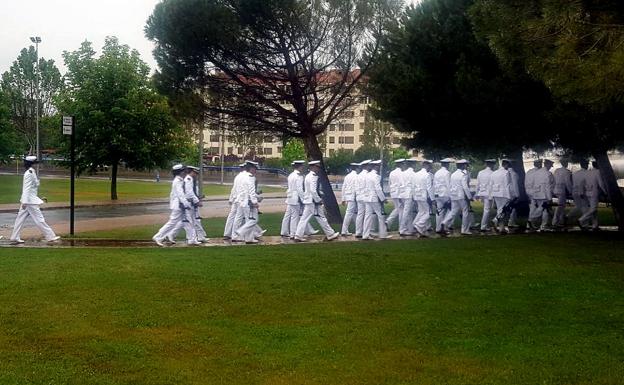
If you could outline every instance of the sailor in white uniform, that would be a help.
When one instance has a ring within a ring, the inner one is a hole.
[[[280,233],[282,237],[294,238],[303,207],[304,187],[304,178],[303,169],[306,162],[302,160],[296,160],[291,163],[294,169],[288,176],[288,185],[286,203],[286,210],[283,219]]]
[[[306,176],[304,180],[304,211],[297,227],[295,238],[295,242],[305,242],[304,234],[311,218],[314,217],[326,236],[326,240],[330,241],[339,237],[340,233],[333,230],[325,216],[322,199],[320,191],[319,179],[318,175],[321,169],[321,163],[318,159],[308,162],[310,171]]]
[[[244,176],[241,180],[241,185],[236,200],[239,207],[237,213],[237,217],[244,216],[244,224],[233,232],[232,240],[252,244],[258,243],[257,238],[264,232],[258,227],[259,213],[259,202],[262,200],[257,191],[256,178],[258,163],[253,161],[248,160],[245,164],[245,172]]]
[[[351,163],[350,166],[351,170],[345,177],[343,181],[341,193],[341,204],[346,207],[345,214],[341,231],[341,236],[348,236],[352,235],[349,231],[349,227],[356,217],[357,213],[356,190],[356,183],[358,176],[358,170],[360,167],[360,163]]]
[[[373,216],[376,215],[378,222],[378,234],[380,239],[390,238],[387,233],[387,230],[385,222],[385,216],[383,206],[385,204],[386,200],[381,184],[381,176],[378,174],[381,166],[381,160],[370,161],[371,168],[366,177],[366,188],[367,192],[366,203],[366,213],[364,221],[364,227],[362,235],[362,240],[368,240],[372,239],[371,233],[373,226]]]
[[[492,205],[492,201],[489,196],[490,184],[490,179],[497,161],[494,159],[485,159],[486,168],[480,171],[477,176],[477,182],[475,198],[480,199],[483,204],[483,213],[480,227],[480,231],[483,232],[489,231],[490,216]]]
[[[546,158],[543,162],[543,167],[538,168],[535,172],[531,174],[533,184],[532,193],[532,210],[529,211],[533,213],[529,217],[529,221],[531,224],[530,228],[539,228],[539,231],[544,231],[548,230],[548,225],[550,218],[550,207],[552,203],[553,192],[555,184],[554,177],[550,171],[552,167],[553,162]]]
[[[187,196],[184,191],[184,183],[183,176],[185,168],[182,164],[176,164],[172,169],[173,178],[170,196],[170,207],[171,213],[169,219],[163,227],[152,238],[157,245],[164,246],[163,242],[182,221],[186,234],[187,244],[192,246],[201,244],[196,239],[196,234],[195,229],[192,224],[192,208],[193,202],[188,200]]]
[[[236,223],[236,216],[238,209],[238,205],[236,202],[236,197],[240,188],[240,184],[245,172],[244,168],[245,164],[244,163],[239,165],[240,169],[239,172],[235,177],[232,186],[231,192],[228,201],[230,208],[229,213],[227,217],[225,226],[223,240],[230,240],[235,229],[238,229],[243,223]]]
[[[473,199],[472,194],[469,189],[470,175],[468,170],[467,170],[469,162],[463,159],[456,162],[457,168],[458,168],[451,176],[451,185],[450,189],[451,205],[451,212],[444,225],[447,230],[453,223],[456,217],[461,213],[462,218],[461,231],[461,235],[471,235],[472,216],[471,212],[470,203]]]
[[[542,168],[543,164],[542,159],[537,159],[533,161],[534,167],[526,172],[524,184],[526,193],[529,200],[529,220],[527,223],[529,230],[534,230],[532,218],[535,216],[534,212],[536,208],[536,202],[534,201],[535,183],[535,174],[538,170]]]
[[[592,169],[588,170],[585,175],[585,185],[587,201],[587,209],[583,215],[579,219],[579,224],[583,229],[586,225],[590,225],[592,230],[599,230],[597,211],[600,200],[600,196],[607,194],[606,190],[597,162],[593,160],[592,165]]]
[[[396,219],[400,225],[403,212],[403,203],[400,197],[402,186],[402,174],[406,168],[405,163],[405,159],[401,158],[394,161],[396,166],[394,170],[390,172],[388,179],[389,181],[390,198],[392,199],[394,206],[392,211],[385,221],[388,229]]]
[[[568,197],[572,196],[573,189],[572,180],[572,174],[568,167],[568,159],[561,159],[560,161],[561,167],[554,171],[555,186],[553,194],[556,199],[557,207],[556,207],[552,222],[553,227],[561,229],[561,228],[565,227],[566,221],[566,204]]]
[[[413,222],[415,217],[413,196],[414,192],[414,181],[416,173],[414,170],[417,160],[413,158],[405,160],[405,168],[401,176],[401,184],[399,188],[399,197],[403,206],[403,212],[401,217],[401,221],[399,225],[399,236],[410,236],[414,234]]]
[[[36,156],[27,156],[24,160],[24,166],[26,170],[24,174],[23,181],[22,193],[20,201],[20,207],[14,225],[13,231],[10,238],[11,244],[21,244],[25,242],[19,237],[25,221],[28,217],[32,218],[35,224],[44,236],[45,241],[49,242],[53,242],[61,239],[54,232],[46,222],[44,217],[40,209],[40,205],[45,202],[38,196],[38,189],[40,182],[35,170],[32,166],[38,162]]]
[[[574,203],[574,207],[569,214],[569,218],[576,218],[581,229],[585,229],[583,225],[578,220],[581,217],[588,211],[589,203],[586,193],[586,183],[589,163],[585,158],[579,161],[581,168],[572,174],[572,180],[573,190],[572,195]]]
[[[355,231],[355,235],[358,239],[362,237],[363,229],[364,218],[366,213],[366,202],[368,194],[366,188],[366,176],[368,173],[367,167],[371,160],[365,160],[359,163],[361,170],[355,180],[355,188],[357,211],[356,218]]]
[[[506,234],[508,231],[507,225],[509,217],[513,208],[510,206],[517,197],[517,193],[513,186],[512,177],[510,171],[511,162],[507,159],[503,159],[501,167],[491,173],[490,178],[488,196],[491,202],[492,200],[496,206],[497,214],[493,221],[495,226],[494,229],[501,234]]]
[[[184,182],[183,187],[186,198],[191,202],[192,206],[190,213],[190,221],[195,229],[196,239],[199,243],[204,243],[208,241],[207,237],[202,225],[199,209],[202,205],[197,186],[197,179],[199,168],[192,166],[186,166],[186,175],[184,178]],[[175,239],[178,233],[183,227],[184,222],[180,222],[172,232],[166,237],[169,242],[176,244]]]
[[[427,237],[427,231],[429,230],[431,222],[431,205],[434,199],[433,184],[429,175],[432,165],[432,160],[422,160],[422,169],[415,173],[413,184],[413,199],[417,205],[418,209],[417,215],[413,221],[413,227],[419,235],[421,237]]]
[[[454,160],[450,158],[445,158],[440,161],[441,167],[434,175],[433,183],[434,195],[436,203],[436,233],[445,234],[447,229],[444,228],[444,224],[451,212],[450,183],[451,174],[449,170],[450,163],[454,163]]]

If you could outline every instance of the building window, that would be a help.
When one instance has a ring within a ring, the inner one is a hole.
[[[282,147],[277,147],[277,153],[280,154],[282,153]]]
[[[350,136],[345,136],[347,137],[339,137],[339,144],[354,144],[354,137]]]
[[[237,150],[237,154],[239,155],[243,155],[243,149],[242,147],[238,147]]]
[[[331,144],[335,143],[335,137],[331,136],[329,138],[329,143]]]
[[[339,126],[339,131],[354,131],[354,124],[350,123],[341,123]]]
[[[336,127],[336,125],[334,124],[330,124],[329,129],[329,131],[335,131]]]
[[[210,147],[209,149],[209,153],[212,154],[219,154],[219,147]]]
[[[365,128],[365,124],[364,122],[360,122],[359,125],[359,129],[363,131]]]
[[[366,117],[367,113],[367,111],[365,110],[360,110],[360,117]]]
[[[344,111],[340,114],[340,118],[350,119],[354,117],[354,111]]]
[[[359,141],[360,143],[364,143],[364,135],[360,135],[359,137]]]
[[[216,135],[210,135],[209,139],[211,143],[212,142],[219,142],[220,140],[220,138],[218,134]]]
[[[264,155],[271,155],[273,154],[272,149],[273,148],[264,148]]]
[[[233,152],[234,148],[232,147],[228,147],[227,149],[227,153],[228,155],[232,155],[234,151]]]
[[[335,154],[335,150],[333,149],[329,149],[329,156],[333,156]]]

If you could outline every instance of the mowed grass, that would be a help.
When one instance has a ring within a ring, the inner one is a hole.
[[[118,180],[118,200],[168,199],[172,185],[169,180],[164,179],[160,182],[150,181]],[[105,180],[77,178],[75,189],[77,202],[110,201],[110,180]],[[47,198],[49,202],[69,202],[70,179],[57,178],[42,178],[38,196]],[[22,186],[22,176],[0,175],[0,204],[19,202]],[[229,195],[232,186],[205,184],[203,193],[208,196],[223,195]],[[285,191],[279,188],[269,187],[263,187],[264,193]]]
[[[0,384],[433,384],[621,384],[624,377],[624,241],[611,234],[544,235],[362,243],[186,249],[0,249]]]

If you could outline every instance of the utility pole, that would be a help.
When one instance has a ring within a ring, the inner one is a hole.
[[[203,163],[204,141],[204,135],[205,119],[202,119],[201,125],[199,129],[199,160],[198,193],[200,197],[203,196],[203,179],[204,172]]]

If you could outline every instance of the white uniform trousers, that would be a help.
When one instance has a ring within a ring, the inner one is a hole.
[[[414,228],[413,230],[414,212],[414,203],[413,199],[409,198],[410,199],[403,199],[403,212],[401,217],[401,221],[399,225],[399,234],[405,235],[409,235],[413,234]]]
[[[431,224],[430,207],[428,201],[419,200],[414,202],[418,205],[418,212],[413,222],[413,226],[419,234],[425,234],[429,229]]]
[[[366,206],[365,202],[361,201],[356,201],[357,211],[356,219],[355,224],[355,235],[358,236],[362,236],[364,220],[366,212]]]
[[[436,232],[441,231],[442,227],[450,213],[451,212],[449,208],[444,206],[450,202],[450,198],[446,197],[437,197],[436,200]]]
[[[451,228],[457,216],[461,213],[462,218],[461,229],[461,233],[469,233],[471,225],[472,225],[471,220],[472,216],[470,213],[470,208],[468,202],[464,199],[460,200],[451,200],[451,211],[444,223],[446,229]]]
[[[548,222],[550,218],[549,212],[543,207],[544,203],[550,202],[546,199],[532,199],[531,203],[531,207],[529,215],[529,220],[535,227],[540,221],[540,229],[544,229],[548,226]]]
[[[588,209],[589,203],[586,197],[582,197],[576,194],[573,194],[574,207],[567,216],[570,218],[576,218],[578,219],[584,215]]]
[[[509,217],[511,213],[503,214],[503,209],[505,206],[510,200],[510,199],[503,197],[494,197],[494,202],[496,206],[497,212],[497,217],[499,218],[498,223],[499,231],[503,231],[509,219]]]
[[[280,235],[286,237],[295,235],[297,226],[299,222],[300,218],[300,205],[298,204],[294,205],[288,204],[282,222],[281,228]]]
[[[556,197],[557,207],[556,207],[552,221],[552,225],[560,227],[565,225],[565,215],[567,199],[564,197]]]
[[[314,217],[321,228],[327,237],[332,236],[335,232],[329,224],[327,219],[325,215],[324,209],[322,205],[316,205],[313,203],[309,204],[305,204],[303,213],[298,224],[296,232],[296,236],[299,238],[303,238],[311,218]]]
[[[483,206],[483,214],[481,222],[481,230],[485,230],[489,227],[491,210],[492,208],[492,200],[488,198],[482,198]]]
[[[586,201],[587,203],[587,207],[583,215],[579,219],[582,225],[590,224],[593,229],[598,229],[598,216],[597,218],[598,211],[599,197],[587,197]]]
[[[357,215],[357,202],[353,201],[347,201],[346,209],[341,231],[341,234],[345,234],[349,233],[349,228],[351,224],[351,223]]]
[[[250,242],[254,241],[255,237],[258,236],[260,230],[258,225],[258,209],[254,207],[242,207],[240,211],[245,217],[245,223],[233,232],[233,239],[242,240],[246,242]]]
[[[250,212],[249,213],[248,207],[243,207],[238,205],[232,227],[232,240],[242,241],[243,239],[237,236],[238,229],[242,227],[248,220]]]
[[[26,219],[30,216],[36,226],[41,232],[46,240],[50,240],[57,236],[45,221],[39,205],[31,204],[26,204],[20,206],[14,225],[14,228],[10,240],[16,240],[20,239],[20,234]]]
[[[200,208],[198,207],[194,207],[193,210],[194,219],[194,223],[196,234],[198,240],[203,241],[207,240],[207,234],[204,229],[202,223],[200,215]]]
[[[399,228],[401,223],[403,214],[403,207],[404,205],[402,199],[396,198],[392,198],[393,203],[394,207],[392,211],[386,220],[387,226],[390,227],[396,218],[397,221],[398,219]]]
[[[231,203],[230,206],[230,210],[227,217],[224,232],[224,237],[229,237],[231,238],[233,233],[234,221],[235,220],[238,208],[238,204],[236,203]]]
[[[175,210],[172,210],[168,221],[165,223],[154,237],[155,239],[159,240],[163,240],[169,235],[173,234],[173,232],[177,227],[181,223],[186,233],[186,237],[187,241],[194,241],[197,237],[195,229],[192,222],[192,210],[173,209]]]
[[[380,238],[387,238],[387,230],[384,215],[382,215],[382,207],[380,202],[366,202],[366,212],[364,222],[362,237],[363,239],[370,238],[371,233],[373,226],[373,216],[376,215],[378,220],[378,234]]]

